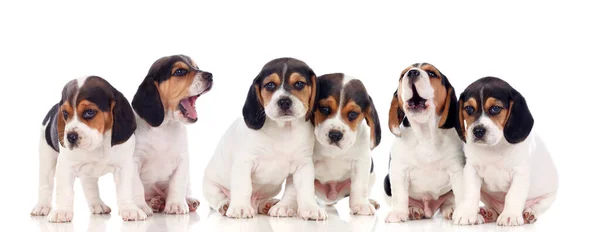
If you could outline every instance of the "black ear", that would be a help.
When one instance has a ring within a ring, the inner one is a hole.
[[[534,120],[528,108],[526,101],[522,95],[516,90],[512,88],[510,96],[511,100],[509,108],[509,115],[503,130],[505,139],[510,143],[513,144],[521,142],[527,138],[531,131],[534,124]]]
[[[381,129],[378,114],[373,101],[371,97],[369,95],[370,107],[370,111],[366,118],[367,122],[370,127],[370,139],[371,143],[370,146],[371,150],[372,150],[380,144],[381,140]]]
[[[453,86],[448,82],[445,76],[443,77],[446,81],[445,87],[447,91],[447,95],[446,97],[444,109],[438,127],[444,129],[449,129],[454,128],[457,121],[458,113],[458,108],[456,95]]]
[[[145,80],[141,83],[134,97],[132,102],[132,106],[136,113],[150,125],[153,127],[156,127],[161,125],[164,119],[165,115],[164,107],[160,98],[159,92],[154,82],[152,77],[147,76]]]
[[[112,131],[111,146],[117,145],[127,141],[132,135],[136,129],[136,123],[134,114],[131,106],[128,101],[120,91],[114,90],[114,94],[115,100],[114,105],[112,110],[113,116],[113,124]]]
[[[316,96],[318,96],[318,90],[319,92],[318,85],[316,76],[311,70],[311,74],[312,74],[310,78],[311,82],[311,97],[309,101],[309,108],[305,117],[305,121],[307,121],[310,119],[311,122],[314,126],[314,112],[316,111],[317,107],[316,100]]]
[[[264,108],[259,97],[260,91],[258,82],[259,76],[253,82],[249,89],[245,103],[242,110],[244,120],[246,124],[249,128],[257,130],[262,128],[265,122],[266,118],[265,111],[264,113]]]

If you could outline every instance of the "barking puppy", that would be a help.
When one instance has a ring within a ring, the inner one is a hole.
[[[403,222],[409,219],[431,218],[439,207],[445,219],[450,219],[455,207],[454,194],[460,195],[460,187],[464,162],[464,155],[462,149],[462,142],[454,129],[457,115],[457,102],[454,90],[447,78],[433,65],[425,63],[417,63],[407,68],[402,72],[397,90],[394,94],[389,113],[389,127],[392,133],[397,136],[391,149],[389,173],[384,180],[384,188],[391,211],[387,217],[386,222]]]
[[[73,186],[76,176],[80,179],[90,210],[94,214],[109,214],[111,210],[100,198],[97,179],[107,173],[112,173],[116,184],[119,213],[123,220],[143,220],[148,216],[144,211],[151,213],[150,209],[145,203],[136,205],[132,193],[132,186],[134,182],[134,166],[133,155],[135,143],[134,132],[136,125],[132,109],[126,98],[102,78],[95,76],[87,77],[70,81],[63,89],[61,101],[52,107],[43,121],[40,138],[39,195],[38,204],[30,214],[36,216],[48,215],[49,222],[71,222],[73,215]],[[56,208],[50,212],[54,178],[56,170]]]
[[[279,216],[294,216],[297,212],[302,218],[322,220],[327,217],[326,211],[319,207],[314,197],[314,177],[313,154],[314,141],[313,126],[309,121],[317,91],[316,76],[310,67],[302,61],[291,58],[280,58],[268,62],[262,69],[251,85],[242,112],[244,117],[237,120],[229,127],[218,144],[214,155],[205,171],[203,187],[204,195],[211,208],[229,217],[238,218],[251,218],[257,213]],[[294,185],[299,193],[284,193],[283,200],[278,203],[272,198],[280,192],[282,183],[287,178],[287,185]]]
[[[135,111],[138,127],[135,133],[137,138],[136,142],[135,157],[138,163],[139,177],[141,181],[136,188],[136,199],[143,201],[145,193],[145,199],[155,212],[163,211],[168,214],[185,214],[196,209],[199,205],[199,201],[190,197],[188,144],[186,124],[191,124],[197,121],[197,115],[195,104],[197,98],[211,89],[213,81],[211,73],[200,70],[194,61],[183,55],[175,55],[161,58],[152,65],[146,77],[140,85],[132,101],[132,106]]]
[[[459,105],[459,122],[457,129],[461,137],[466,143],[465,148],[466,164],[464,168],[465,192],[464,204],[460,205],[453,217],[455,224],[477,224],[485,222],[495,222],[499,225],[507,225],[514,226],[535,222],[541,213],[546,211],[555,200],[558,184],[558,178],[557,171],[545,145],[538,135],[532,132],[534,120],[522,95],[516,90],[503,80],[493,77],[486,77],[478,80],[468,86],[460,96]],[[479,209],[479,199],[485,204],[484,208]]]

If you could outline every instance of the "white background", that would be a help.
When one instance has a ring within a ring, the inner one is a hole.
[[[559,171],[560,185],[557,201],[537,223],[513,230],[536,230],[590,228],[600,206],[598,202],[599,154],[597,149],[599,124],[598,113],[599,18],[597,6],[570,1],[561,4],[548,2],[490,3],[472,2],[382,3],[358,4],[346,2],[316,3],[261,2],[251,1],[207,3],[173,2],[158,4],[145,2],[135,3],[60,3],[51,1],[8,3],[4,0],[0,5],[0,66],[2,110],[0,124],[2,130],[0,165],[2,210],[0,226],[18,226],[19,231],[85,231],[109,231],[185,229],[216,231],[221,227],[236,230],[265,231],[291,229],[377,231],[394,231],[412,229],[421,231],[499,229],[494,225],[457,228],[438,216],[433,220],[391,225],[382,223],[389,211],[382,198],[382,180],[387,172],[388,153],[393,137],[387,128],[389,103],[401,70],[414,62],[430,62],[444,73],[459,92],[476,79],[489,75],[503,78],[524,95],[535,118],[535,128],[546,140]],[[265,62],[281,56],[291,56],[305,61],[319,74],[342,72],[358,77],[364,82],[380,113],[383,135],[382,143],[372,153],[378,178],[372,194],[383,204],[376,217],[350,217],[346,200],[338,204],[337,211],[330,209],[330,220],[320,223],[262,217],[251,220],[232,220],[211,213],[201,194],[201,183],[203,171],[220,136],[233,120],[240,116],[248,87]],[[101,179],[101,196],[114,211],[111,217],[90,216],[79,185],[75,185],[76,203],[74,223],[50,226],[43,218],[30,218],[29,213],[37,200],[38,133],[43,118],[49,108],[59,100],[63,85],[72,79],[86,75],[100,75],[131,99],[151,64],[161,56],[184,53],[193,58],[201,69],[214,73],[215,88],[198,100],[199,121],[189,127],[193,191],[203,204],[198,212],[188,216],[156,216],[143,223],[123,223],[118,216],[112,178],[109,174]]]

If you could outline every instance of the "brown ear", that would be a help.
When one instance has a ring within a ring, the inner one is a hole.
[[[458,135],[463,142],[466,142],[465,131],[463,113],[462,115],[463,101],[462,99],[458,101],[458,108],[457,106],[458,115],[456,118],[458,122],[455,123],[455,128],[458,134]]]
[[[459,112],[457,106],[457,99],[452,86],[448,86],[447,89],[447,95],[445,100],[443,112],[442,111],[440,122],[439,120],[438,128],[446,129],[450,129],[455,127],[456,119],[458,112]]]
[[[318,91],[318,87],[316,77],[317,76],[313,75],[311,77],[311,96],[309,100],[309,104],[307,112],[305,117],[305,121],[307,121],[310,119],[311,119],[316,107],[315,100],[316,102],[316,95]]]
[[[399,137],[400,135],[400,129],[399,127],[403,120],[405,116],[405,114],[402,108],[403,107],[398,95],[397,90],[396,90],[393,95],[389,112],[388,125],[391,132],[395,135]]]

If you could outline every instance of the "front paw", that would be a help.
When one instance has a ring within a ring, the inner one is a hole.
[[[370,216],[375,214],[375,208],[371,203],[367,202],[365,203],[359,204],[355,204],[350,206],[351,214],[355,215],[359,215]]]
[[[97,202],[89,205],[90,212],[93,214],[109,214],[111,213],[111,209],[105,203],[101,202]]]
[[[125,222],[126,221],[139,221],[144,220],[147,218],[147,214],[141,209],[134,205],[131,206],[119,207],[119,214]]]
[[[51,204],[40,204],[38,203],[32,210],[30,214],[32,216],[47,216],[51,210]]]
[[[468,210],[464,207],[459,207],[459,208],[455,210],[452,216],[453,221],[455,225],[476,225],[483,224],[484,220],[483,215],[479,214],[477,210]]]
[[[136,204],[140,209],[145,212],[147,216],[152,216],[154,212],[152,208],[145,202],[138,202],[140,203]]]
[[[250,218],[254,217],[255,214],[256,216],[256,210],[249,204],[245,204],[243,205],[231,205],[228,207],[226,215],[231,218],[235,218],[240,219]]]
[[[73,211],[71,210],[53,210],[49,213],[48,220],[49,222],[56,223],[62,223],[71,222],[73,218]]]
[[[504,212],[498,216],[497,221],[497,225],[502,226],[520,226],[524,224],[524,221],[523,214],[519,212],[514,213],[510,212]]]
[[[409,218],[408,212],[406,211],[392,210],[388,215],[385,222],[388,223],[395,223],[406,222]]]
[[[444,219],[448,220],[452,220],[453,214],[455,210],[454,206],[450,206],[443,208],[441,211],[442,214]]]
[[[186,201],[180,201],[182,202],[176,201],[167,201],[167,202],[164,209],[164,213],[169,214],[185,214],[189,213],[189,207]]]
[[[278,203],[271,207],[271,208],[268,213],[269,216],[276,217],[292,217],[296,215],[297,209],[298,208],[296,204],[295,203],[279,202]]]
[[[318,204],[313,204],[315,205],[300,207],[298,210],[298,216],[305,220],[324,220],[328,218],[328,216],[325,210],[317,205]]]

